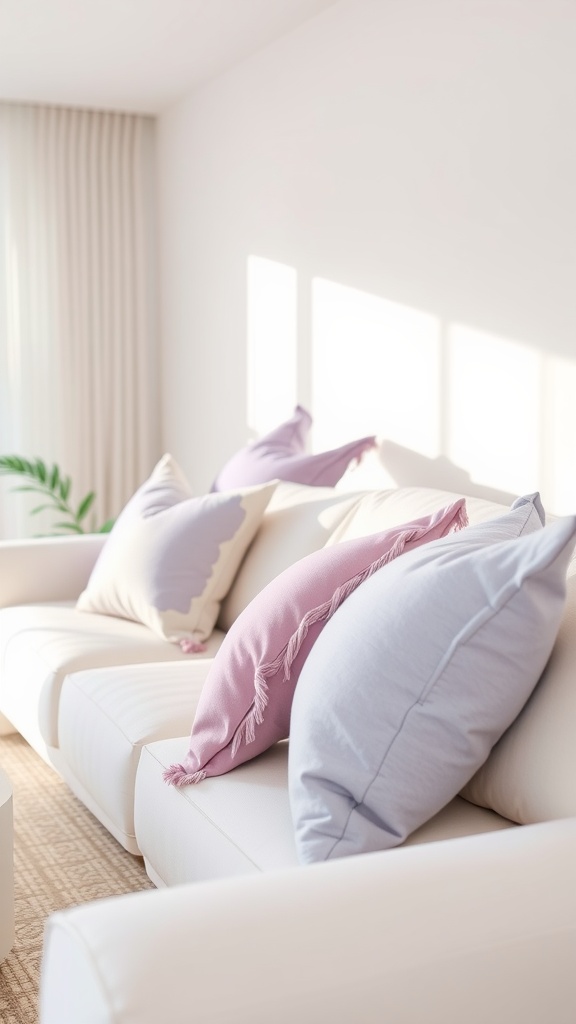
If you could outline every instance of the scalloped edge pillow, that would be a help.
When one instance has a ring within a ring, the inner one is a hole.
[[[550,656],[562,617],[566,593],[566,572],[576,539],[576,517],[568,517],[545,527],[526,521],[511,539],[501,540],[503,519],[516,522],[530,510],[520,505],[498,521],[483,523],[404,555],[367,580],[335,614],[312,651],[299,680],[292,710],[289,756],[289,791],[298,857],[305,863],[394,847],[448,803],[472,777],[530,697]]]
[[[105,543],[85,589],[76,603],[77,610],[124,618],[141,623],[166,640],[180,643],[185,651],[199,651],[214,629],[222,601],[230,588],[246,551],[258,529],[276,484],[194,497],[182,471],[170,454],[164,454],[149,477],[124,507]]]
[[[261,438],[249,444],[236,453],[223,467],[212,486],[212,492],[262,483],[275,479],[316,486],[333,486],[339,481],[354,459],[360,459],[362,455],[376,444],[376,436],[365,437],[328,451],[315,454],[307,454],[305,450],[306,440],[312,424],[312,416],[299,404],[292,417]]]
[[[462,527],[467,523],[465,499],[461,498],[432,514],[381,532],[320,549],[301,559],[270,582],[250,603],[231,627],[214,659],[200,696],[192,728],[188,753],[181,764],[172,765],[164,774],[165,781],[178,786],[201,782],[205,777],[223,774],[267,749],[275,742],[288,736],[292,699],[301,669],[316,639],[336,609],[358,586],[378,569],[402,553]]]

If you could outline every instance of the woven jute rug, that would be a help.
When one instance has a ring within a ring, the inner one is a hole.
[[[11,781],[13,789],[16,943],[11,953],[0,965],[0,1021],[4,1024],[37,1024],[39,983],[44,923],[51,912],[91,900],[154,887],[146,875],[142,860],[127,853],[71,793],[65,784],[19,736],[0,736],[0,765]]]

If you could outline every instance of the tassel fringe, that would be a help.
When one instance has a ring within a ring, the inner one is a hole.
[[[189,654],[202,653],[207,649],[205,644],[186,638],[184,638],[179,641],[179,645],[183,653]]]
[[[206,778],[206,771],[202,770],[191,773],[187,773],[182,764],[174,764],[163,772],[163,780],[169,784],[179,787],[192,784],[196,784],[202,781]]]
[[[458,532],[469,525],[469,519],[465,503],[458,510],[454,523],[448,533],[453,532]]]
[[[257,670],[254,681],[255,689],[255,694],[250,708],[242,721],[235,731],[232,739],[231,756],[235,757],[243,739],[246,745],[255,741],[255,726],[263,722],[264,711],[268,703],[268,687],[263,670]],[[267,677],[274,673],[268,672]]]

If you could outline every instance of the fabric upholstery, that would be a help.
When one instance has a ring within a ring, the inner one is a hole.
[[[72,790],[89,808],[96,817],[130,853],[139,854],[134,825],[134,794],[136,773],[142,748],[147,743],[181,734],[186,731],[210,666],[210,659],[200,658],[168,663],[133,664],[129,668],[118,666],[72,672],[64,679],[59,705],[58,730],[61,772]]]
[[[116,666],[127,672],[126,666],[162,662],[167,668],[170,663],[193,662],[213,657],[223,640],[222,630],[214,630],[205,645],[205,651],[195,655],[185,654],[178,645],[169,644],[145,626],[125,619],[77,611],[71,602],[48,605],[33,604],[0,609],[0,663],[2,667],[2,711],[35,749],[58,746],[58,715],[62,684],[67,675],[84,670]]]

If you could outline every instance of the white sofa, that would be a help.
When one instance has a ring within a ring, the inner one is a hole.
[[[510,773],[525,775],[531,798],[515,820],[459,796],[395,850],[304,868],[297,863],[287,786],[287,741],[220,777],[180,789],[167,786],[161,773],[185,754],[196,703],[212,659],[230,625],[264,585],[294,561],[326,544],[387,528],[434,511],[458,496],[426,487],[360,493],[280,483],[229,593],[206,652],[190,656],[133,622],[79,611],[74,607],[106,538],[95,536],[0,543],[0,705],[4,730],[17,729],[129,852],[143,856],[149,876],[162,891],[132,895],[55,914],[47,925],[42,981],[42,1024],[179,1021],[360,1020],[471,1022],[488,1020],[571,1023],[576,1017],[576,982],[572,965],[576,954],[576,787],[574,652],[576,648],[576,563],[569,565],[566,611],[550,663],[528,705],[490,757],[510,762]],[[470,523],[492,519],[507,509],[490,501],[468,497]]]

